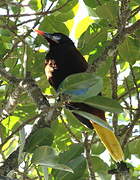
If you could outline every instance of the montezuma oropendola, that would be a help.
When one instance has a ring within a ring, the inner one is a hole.
[[[49,45],[49,51],[46,56],[45,63],[45,71],[47,78],[49,82],[54,88],[56,90],[57,90],[61,82],[68,76],[75,73],[79,73],[84,72],[87,70],[88,64],[84,58],[74,45],[73,41],[70,38],[65,35],[61,33],[53,33],[53,34],[45,32],[38,30],[34,30],[40,35],[41,35],[48,41]],[[92,122],[81,116],[76,114],[74,114],[79,120],[89,128],[92,129],[94,128],[96,132],[105,146],[108,150],[113,159],[117,162],[120,162],[124,160],[124,155],[121,147],[116,137],[113,132],[97,124]],[[71,102],[70,105],[70,109],[76,109],[90,113],[97,116],[103,120],[106,121],[105,117],[105,113],[104,111],[90,106],[83,103],[75,103]]]

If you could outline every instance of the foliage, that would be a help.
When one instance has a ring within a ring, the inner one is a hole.
[[[122,178],[122,174],[110,175],[107,171],[114,168],[114,163],[109,157],[105,157],[107,152],[97,136],[93,132],[84,127],[75,117],[70,110],[65,109],[64,103],[69,97],[76,102],[83,102],[92,106],[107,111],[106,115],[109,125],[98,118],[84,112],[74,111],[109,129],[112,126],[122,145],[127,163],[130,168],[129,179],[140,179],[140,166],[136,163],[140,158],[140,134],[139,130],[140,122],[140,46],[140,11],[139,0],[135,0],[131,1],[127,0],[83,0],[83,2],[76,0],[31,0],[27,1],[15,0],[0,0],[0,7],[1,12],[0,19],[0,114],[0,137],[1,141],[0,150],[0,160],[2,163],[0,169],[0,175],[7,175],[12,169],[11,178],[25,179],[78,180],[94,179],[109,180],[114,176],[116,180]],[[60,92],[55,92],[49,84],[44,73],[44,61],[46,52],[48,52],[48,43],[41,37],[36,35],[33,31],[34,28],[50,32],[61,32],[72,37],[75,41],[79,50],[89,63],[91,65],[90,72],[70,76],[63,82],[59,88]],[[65,94],[62,102],[56,102],[59,95]],[[88,147],[91,147],[91,153],[87,155]],[[101,91],[103,96],[95,96]],[[84,17],[84,10],[88,12]],[[97,177],[91,177],[92,173]],[[92,167],[89,166],[90,162]]]

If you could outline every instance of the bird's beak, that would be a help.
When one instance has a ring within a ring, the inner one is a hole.
[[[35,29],[33,29],[35,32],[42,36],[45,36],[45,32]]]
[[[51,33],[41,31],[41,30],[34,29],[34,31],[38,34],[42,36],[46,39],[47,39],[47,41],[51,43],[52,42],[58,43],[58,42],[53,36]]]

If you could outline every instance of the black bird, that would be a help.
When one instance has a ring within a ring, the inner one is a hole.
[[[84,58],[81,54],[76,48],[73,42],[70,38],[65,35],[61,33],[53,33],[53,34],[45,32],[38,30],[34,30],[40,35],[41,35],[48,41],[49,45],[49,51],[46,56],[45,63],[45,71],[47,78],[49,82],[54,88],[56,90],[57,90],[61,82],[67,77],[72,74],[84,72],[87,70],[88,64]],[[110,153],[113,159],[117,162],[123,161],[124,157],[124,155],[120,145],[116,137],[113,132],[97,124],[92,122],[81,116],[76,114],[74,114],[79,120],[89,128],[92,129],[94,128],[101,140]],[[70,105],[70,109],[76,109],[90,113],[97,116],[103,120],[106,121],[105,116],[105,112],[99,109],[95,108],[92,107],[83,103],[74,103],[72,102],[68,105]]]

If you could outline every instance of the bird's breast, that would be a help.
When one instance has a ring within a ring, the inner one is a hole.
[[[54,60],[52,59],[48,59],[50,60],[46,60],[45,63],[45,73],[47,77],[48,81],[51,77],[52,78],[53,73],[56,69],[57,71],[57,66]]]

